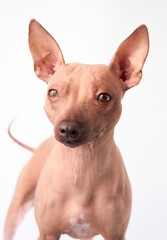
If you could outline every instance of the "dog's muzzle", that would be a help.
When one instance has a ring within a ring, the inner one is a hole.
[[[63,121],[59,123],[58,128],[58,140],[67,146],[72,147],[76,147],[82,144],[83,140],[83,135],[84,129],[83,125],[77,122],[71,121]]]

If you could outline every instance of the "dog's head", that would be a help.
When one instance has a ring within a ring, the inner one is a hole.
[[[52,37],[36,20],[31,20],[29,28],[29,43],[30,49],[34,62],[34,69],[37,76],[48,84],[48,88],[45,105],[45,110],[48,117],[53,124],[56,139],[61,142],[70,147],[75,147],[98,139],[108,134],[113,130],[121,115],[121,100],[126,90],[136,85],[140,82],[142,75],[142,68],[148,53],[149,44],[147,27],[143,24],[133,32],[118,48],[109,65],[65,64],[62,53],[57,43]]]

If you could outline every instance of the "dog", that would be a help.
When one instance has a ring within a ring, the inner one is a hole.
[[[91,65],[75,63],[65,64],[64,58],[59,46],[54,39],[34,18],[29,24],[29,46],[34,63],[34,70],[37,76],[48,84],[47,94],[44,108],[49,119],[54,127],[54,135],[41,144],[34,152],[33,156],[23,169],[18,180],[12,202],[9,208],[4,229],[4,240],[12,240],[17,227],[28,210],[34,205],[36,219],[39,230],[39,240],[58,240],[62,234],[67,234],[74,238],[89,239],[99,234],[106,240],[125,240],[125,235],[131,212],[132,195],[130,182],[119,150],[114,141],[114,128],[121,116],[121,102],[125,92],[139,83],[142,77],[142,68],[148,54],[149,46],[148,28],[144,25],[139,26],[126,40],[122,42],[116,51],[109,65]]]

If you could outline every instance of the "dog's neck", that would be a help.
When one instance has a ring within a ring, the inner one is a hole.
[[[73,185],[74,188],[79,191],[84,191],[88,192],[89,190],[93,191],[93,186],[95,189],[99,180],[108,174],[114,164],[114,157],[116,150],[116,146],[114,142],[113,136],[113,132],[110,132],[108,135],[88,144],[79,147],[73,148],[68,148],[61,144],[61,151],[63,156],[67,156],[67,158],[61,158],[61,162],[62,168],[66,168],[66,173],[69,177],[69,184]],[[65,152],[69,152],[66,155]]]

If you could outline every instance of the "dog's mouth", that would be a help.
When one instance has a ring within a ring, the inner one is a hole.
[[[64,145],[71,148],[79,147],[79,146],[83,144],[75,143],[69,141],[67,142],[63,142]]]
[[[68,147],[73,148],[83,145],[84,143],[76,141],[74,141],[70,139],[66,140],[60,139],[58,141],[62,143],[63,144]]]
[[[83,132],[81,136],[78,138],[79,137],[74,138],[69,136],[64,137],[59,135],[56,131],[54,131],[56,140],[60,142],[66,146],[72,148],[78,147],[84,145],[88,143],[89,145],[91,142],[95,142],[106,134],[106,130],[108,130],[107,126],[106,126],[102,129],[98,129],[100,130],[96,131],[95,130],[96,134],[93,133],[94,131]]]

